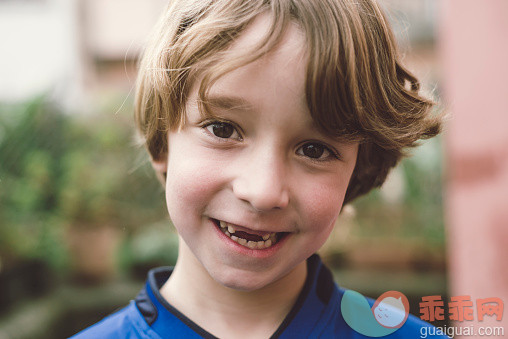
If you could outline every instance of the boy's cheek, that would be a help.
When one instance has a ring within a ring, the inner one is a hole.
[[[296,194],[301,197],[305,197],[305,200],[300,201],[297,208],[306,211],[306,216],[309,220],[322,221],[322,223],[333,222],[337,217],[342,207],[347,186],[347,184],[336,182],[337,184],[333,186],[333,181],[319,185],[314,184],[304,186],[300,185]]]
[[[166,185],[166,197],[169,210],[175,204],[185,209],[192,210],[199,208],[203,208],[206,203],[210,198],[210,196],[218,191],[222,185],[219,171],[209,164],[203,162],[199,163],[195,162],[190,159],[186,161],[184,159],[169,164],[168,169]]]

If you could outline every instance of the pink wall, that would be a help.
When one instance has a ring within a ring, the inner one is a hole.
[[[475,0],[448,0],[442,2],[440,37],[440,48],[445,99],[450,118],[446,128],[447,184],[445,188],[446,200],[448,252],[451,296],[471,295],[473,301],[477,298],[500,297],[508,309],[508,19],[508,1],[502,0],[479,1]],[[489,317],[482,322],[477,322],[476,308],[474,322],[463,322],[462,326],[504,326],[505,336],[508,336],[508,310],[504,310],[503,320],[498,322]]]

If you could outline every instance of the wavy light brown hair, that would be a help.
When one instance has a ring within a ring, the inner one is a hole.
[[[393,34],[385,16],[375,0],[171,0],[155,30],[141,61],[137,86],[135,114],[137,124],[152,159],[159,159],[167,154],[167,132],[184,124],[186,99],[193,81],[198,76],[202,79],[199,90],[200,101],[206,105],[207,91],[219,77],[234,69],[252,62],[268,52],[277,44],[289,23],[296,23],[305,34],[308,53],[306,81],[306,99],[312,117],[320,129],[327,134],[341,139],[360,142],[357,162],[345,198],[346,203],[380,185],[384,182],[389,171],[405,154],[404,149],[416,146],[418,140],[433,137],[440,132],[440,117],[430,114],[433,102],[419,95],[420,86],[417,79],[401,65]],[[258,14],[270,12],[272,20],[269,32],[261,44],[239,54],[233,54],[228,48],[233,41]]]

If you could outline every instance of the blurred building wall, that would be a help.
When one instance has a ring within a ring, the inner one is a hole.
[[[89,93],[101,95],[114,92],[124,95],[133,89],[137,71],[137,60],[143,47],[148,39],[151,31],[163,10],[168,5],[168,0],[80,0],[82,3],[84,46],[87,71],[86,88]]]
[[[37,95],[48,95],[68,108],[74,110],[80,106],[86,106],[83,101],[90,95],[106,88],[117,87],[120,92],[132,87],[135,76],[136,60],[143,45],[162,10],[167,4],[168,0],[2,0],[0,6],[0,101],[13,102],[29,99]]]
[[[85,22],[87,46],[91,53],[97,58],[114,60],[127,58],[129,59],[137,57],[148,37],[149,33],[154,26],[156,21],[169,1],[167,0],[83,0],[84,9],[86,14]]]
[[[63,100],[74,98],[80,91],[80,85],[82,77],[82,70],[79,53],[79,42],[77,38],[77,0],[27,0],[21,1],[5,0],[0,2],[0,100],[9,102],[28,99],[35,95],[45,94],[51,92]]]
[[[446,131],[447,149],[448,184],[446,188],[447,230],[451,295],[470,295],[474,301],[478,298],[498,297],[502,299],[506,308],[508,304],[508,112],[508,86],[506,82],[508,78],[508,22],[506,18],[508,11],[508,2],[504,0],[477,1],[473,0],[447,0],[442,3],[440,42],[445,93],[451,118]],[[479,323],[475,307],[475,321],[461,323],[464,327],[475,323],[479,326],[503,326],[508,336],[508,316],[505,308],[502,322],[494,321],[492,316]]]

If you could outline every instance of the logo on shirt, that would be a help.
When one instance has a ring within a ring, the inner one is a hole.
[[[371,308],[366,298],[358,292],[347,290],[344,294],[341,303],[341,312],[344,319],[351,328],[360,334],[371,337],[382,337],[390,334],[398,330],[407,320],[409,313],[409,303],[407,297],[399,291],[389,291],[382,294],[375,302]]]

